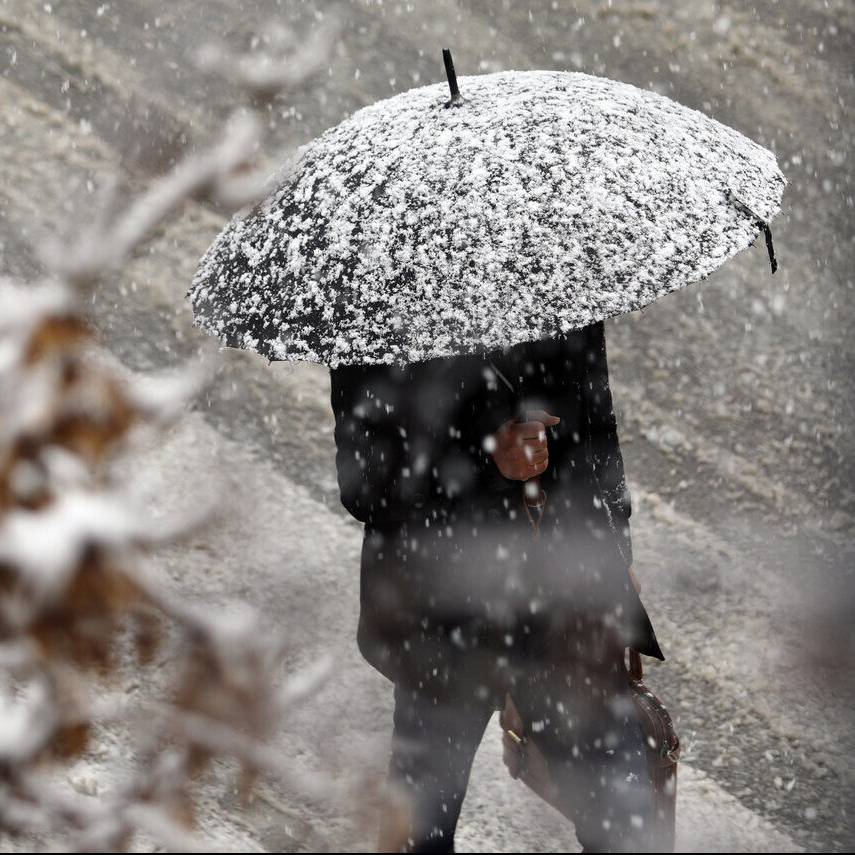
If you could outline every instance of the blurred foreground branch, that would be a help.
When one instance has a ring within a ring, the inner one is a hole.
[[[146,551],[180,537],[199,520],[186,519],[166,525],[141,511],[112,469],[139,428],[156,429],[178,416],[201,382],[201,371],[189,365],[169,381],[124,377],[102,355],[83,308],[93,288],[109,287],[110,278],[165,219],[190,198],[245,203],[262,185],[247,181],[261,144],[263,124],[252,112],[235,113],[217,143],[204,153],[183,161],[118,212],[118,182],[108,186],[90,227],[70,246],[51,244],[41,253],[51,276],[34,285],[0,280],[0,737],[0,832],[38,836],[87,851],[126,850],[139,833],[170,849],[190,850],[222,845],[199,839],[194,831],[194,780],[215,759],[227,758],[240,766],[245,787],[262,772],[292,777],[268,743],[286,710],[318,686],[328,669],[323,666],[283,687],[277,685],[276,670],[281,657],[280,643],[259,631],[258,617],[245,609],[220,614],[193,608],[152,575],[144,560]],[[151,663],[168,634],[178,639],[163,697],[144,700],[125,731],[134,772],[111,793],[94,799],[60,784],[56,770],[82,756],[97,741],[98,727],[132,719],[126,710],[90,700],[92,678],[113,677],[122,661],[121,644],[131,639],[140,666]],[[205,52],[205,64],[218,71],[230,67],[255,106],[283,90],[300,85],[323,64],[333,40],[328,26],[300,47],[290,35],[279,39],[291,55],[277,60],[258,56],[236,59],[213,48]]]

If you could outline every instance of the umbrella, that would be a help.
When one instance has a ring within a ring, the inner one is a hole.
[[[456,79],[450,55],[445,53],[451,99],[442,83],[417,88],[366,107],[299,150],[296,161],[276,189],[244,216],[234,217],[204,254],[189,292],[197,323],[231,346],[256,350],[272,360],[308,360],[329,365],[401,363],[494,349],[553,336],[642,307],[709,274],[764,233],[773,272],[776,266],[768,222],[778,213],[785,182],[772,153],[729,127],[656,93],[588,74],[553,71],[500,72]]]

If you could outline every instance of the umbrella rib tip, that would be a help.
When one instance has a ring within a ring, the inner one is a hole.
[[[754,220],[763,233],[769,258],[772,276],[777,271],[778,265],[773,243],[771,229],[768,221],[761,217],[745,203],[737,197],[735,193],[728,187],[726,193],[727,198],[733,203],[736,208]]]

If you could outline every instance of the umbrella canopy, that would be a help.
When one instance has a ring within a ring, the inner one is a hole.
[[[274,360],[309,360],[333,366],[355,363],[402,363],[489,350],[552,336],[642,307],[709,274],[765,231],[773,260],[768,222],[778,213],[785,180],[772,153],[729,127],[660,95],[625,84],[580,73],[529,70],[460,78],[460,96],[449,101],[444,83],[417,88],[362,109],[303,148],[283,183],[244,217],[234,217],[204,255],[189,292],[197,323],[231,346],[253,349]]]

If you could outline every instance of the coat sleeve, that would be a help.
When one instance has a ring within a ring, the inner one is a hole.
[[[435,502],[445,504],[475,493],[506,494],[519,489],[519,483],[504,478],[483,445],[483,439],[505,420],[503,408],[477,406],[473,419],[466,419],[466,429],[458,432],[448,430],[454,425],[440,424],[433,433],[426,431],[423,418],[412,416],[418,391],[386,366],[344,366],[331,370],[331,403],[335,418],[336,465],[342,504],[352,516],[364,523],[379,524],[403,521]]]
[[[495,498],[516,496],[522,489],[521,482],[505,478],[497,467],[486,444],[486,440],[497,432],[503,423],[513,417],[515,403],[495,388],[474,397],[461,415],[462,428],[445,442],[436,444],[437,449],[441,447],[441,453],[435,453],[431,473],[430,491],[432,498],[461,499],[470,498],[474,495],[489,496]]]
[[[413,466],[408,440],[407,419],[389,372],[381,366],[366,366],[354,365],[331,369],[331,401],[335,419],[336,465],[341,501],[350,514],[363,523],[399,522],[405,520],[413,508],[423,504],[428,485],[428,473]]]
[[[631,514],[631,498],[626,482],[609,382],[604,324],[600,322],[590,325],[587,346],[585,393],[592,462],[595,476],[600,487],[610,516],[619,537],[620,548],[628,563],[632,564],[632,548],[629,521]]]

